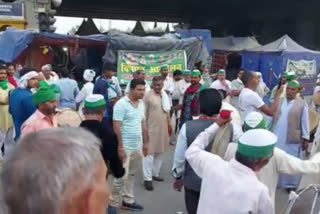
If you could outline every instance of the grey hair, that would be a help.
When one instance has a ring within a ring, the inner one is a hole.
[[[41,68],[41,70],[47,69],[52,70],[52,65],[50,64],[45,64],[47,65],[43,65]]]
[[[7,210],[7,214],[58,214],[61,212],[62,202],[69,201],[73,198],[64,198],[64,193],[69,192],[71,187],[76,186],[76,188],[71,189],[72,195],[76,196],[86,190],[92,181],[93,175],[95,172],[97,162],[99,158],[101,142],[92,134],[81,128],[72,128],[67,127],[63,128],[56,128],[43,130],[26,136],[19,141],[17,146],[13,152],[6,157],[3,166],[1,177],[2,201],[4,206]]]

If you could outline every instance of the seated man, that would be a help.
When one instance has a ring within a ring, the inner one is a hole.
[[[5,209],[4,213],[11,214],[33,214],[37,213],[54,214],[105,214],[109,193],[106,178],[107,169],[100,152],[100,141],[93,135],[83,129],[77,128],[56,128],[44,130],[30,134],[21,139],[14,151],[10,153],[4,163],[1,176],[2,200],[1,208]]]

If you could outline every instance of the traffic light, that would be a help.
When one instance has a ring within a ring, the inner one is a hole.
[[[38,15],[39,27],[39,31],[41,32],[45,32],[54,33],[56,29],[56,27],[54,27],[54,22],[55,24],[56,20],[54,17],[55,13],[56,15],[56,10],[52,10],[50,9],[46,12],[40,12]]]

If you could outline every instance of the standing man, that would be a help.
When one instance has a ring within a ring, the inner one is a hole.
[[[48,64],[43,66],[42,66],[40,74],[43,75],[44,79],[48,84],[52,84],[59,80],[59,76],[53,71],[52,70],[52,65]]]
[[[142,211],[144,207],[135,202],[133,190],[134,184],[134,176],[142,162],[142,149],[145,156],[147,155],[148,149],[148,142],[145,122],[144,117],[145,112],[143,100],[145,89],[145,81],[138,79],[131,80],[131,82],[129,95],[122,98],[117,102],[114,108],[113,119],[113,123],[114,131],[117,136],[118,142],[118,153],[123,162],[123,166],[126,172],[122,178],[118,179],[114,179],[112,193],[108,210],[108,214],[116,214],[119,206],[121,192],[123,196],[122,208],[135,211]]]
[[[286,93],[286,98],[281,100],[277,111],[274,117],[273,126],[273,132],[277,135],[278,139],[277,147],[298,158],[302,158],[302,151],[307,150],[309,142],[309,136],[310,132],[309,123],[308,104],[300,98],[297,98],[297,95],[300,91],[300,83],[294,79],[287,84]],[[289,176],[283,174],[279,176],[279,186],[285,188],[289,189],[293,188],[297,188],[300,182],[301,176]]]
[[[18,87],[18,85],[17,81],[15,77],[15,71],[16,73],[15,66],[15,65],[11,63],[7,64],[7,76],[8,82],[16,88]]]
[[[9,129],[12,128],[13,124],[11,115],[9,114],[9,110],[8,99],[10,91],[14,89],[14,86],[9,83],[7,77],[7,73],[6,68],[4,65],[0,65],[0,119],[0,149],[1,150],[4,144]],[[2,160],[2,152],[0,151],[0,164]]]
[[[210,87],[215,89],[218,90],[220,89],[225,91],[229,94],[227,95],[231,94],[231,92],[232,86],[230,81],[226,79],[226,71],[224,69],[220,69],[217,74],[217,78],[219,78],[213,82]],[[226,98],[226,102],[229,102],[230,104],[230,98],[229,96]]]
[[[183,100],[184,94],[185,92],[191,84],[191,71],[189,70],[185,70],[183,73],[184,78],[178,82],[179,98],[180,96],[179,100],[179,104],[181,104]]]
[[[171,97],[173,93],[174,89],[174,83],[173,78],[169,76],[169,66],[165,64],[160,67],[160,73],[163,79],[164,83],[164,85],[163,90]]]
[[[59,105],[58,103],[59,108],[69,108],[75,110],[76,110],[76,102],[75,100],[77,96],[79,93],[78,83],[74,80],[69,78],[69,72],[68,70],[64,68],[65,69],[61,69],[61,74],[62,78],[56,82],[56,85],[59,87],[60,91],[60,96]]]
[[[242,81],[241,80],[242,76],[244,72],[245,71],[241,70],[238,73],[237,78],[231,82],[231,87],[233,92],[231,100],[231,104],[238,109],[239,107],[239,96],[241,92],[244,87],[244,85]]]
[[[249,113],[256,111],[260,111],[265,114],[269,116],[273,116],[274,115],[279,104],[279,99],[280,95],[282,92],[283,88],[280,88],[277,92],[275,96],[274,102],[270,106],[266,105],[262,99],[255,91],[258,85],[259,81],[258,77],[256,73],[251,71],[245,70],[242,76],[242,81],[245,86],[245,87],[241,92],[239,96],[239,107],[241,115],[242,122],[243,124],[243,121]]]
[[[200,115],[199,119],[189,121],[184,124],[181,129],[178,138],[175,152],[174,157],[173,170],[172,168],[173,175],[176,179],[174,187],[177,191],[181,191],[182,186],[184,185],[185,199],[185,203],[188,213],[189,214],[196,214],[197,212],[198,204],[200,196],[201,180],[196,174],[189,164],[185,159],[185,153],[187,149],[192,143],[200,133],[213,124],[218,117],[222,104],[222,98],[217,90],[213,89],[204,89],[200,94],[199,100],[200,102]],[[205,151],[210,151],[212,146],[208,146]],[[210,142],[213,142],[213,136]]]
[[[182,79],[183,81],[183,76],[181,75],[183,75],[182,71],[178,70],[175,70],[173,74],[173,80],[174,88],[172,96],[172,107],[174,107],[178,105],[179,104],[180,96],[179,83],[180,83]]]
[[[46,87],[45,86],[39,88],[36,93],[32,95],[33,101],[37,108],[36,112],[23,123],[21,127],[21,135],[24,136],[30,133],[33,133],[43,129],[45,129],[57,127],[57,121],[55,117],[56,103],[56,95],[54,91],[51,87]]]
[[[76,103],[79,104],[80,102],[78,113],[79,111],[79,115],[83,118],[84,117],[83,112],[84,103],[87,97],[93,94],[93,91],[94,85],[92,82],[94,79],[96,74],[94,70],[88,69],[86,69],[83,74],[83,78],[85,82],[85,83],[76,98]]]
[[[152,90],[148,92],[145,98],[145,109],[146,125],[148,128],[149,150],[147,156],[143,158],[143,164],[144,186],[146,190],[151,191],[153,190],[153,186],[152,181],[154,180],[160,182],[164,181],[164,179],[160,177],[160,171],[162,164],[163,159],[162,154],[167,150],[169,143],[169,120],[170,108],[166,110],[162,104],[164,99],[169,99],[165,92],[164,94],[161,93],[163,86],[163,81],[161,77],[154,77],[152,83]]]
[[[141,79],[145,81],[145,78],[146,74],[144,70],[140,70],[136,71],[133,75],[133,79]],[[124,93],[126,94],[124,95],[128,95],[130,92],[130,84],[131,80],[127,85]],[[151,89],[148,83],[146,83],[145,88],[146,89],[145,93],[146,93]]]
[[[224,161],[218,156],[204,150],[210,142],[210,138],[215,135],[220,127],[229,122],[229,119],[224,119],[218,118],[216,122],[199,135],[186,151],[186,158],[192,168],[199,177],[202,178],[201,191],[197,214],[223,214],[248,213],[269,214],[273,212],[272,204],[267,187],[258,180],[255,173],[261,170],[269,161],[272,156],[275,145],[277,141],[277,137],[272,133],[266,130],[262,129],[251,130],[245,133],[240,137],[235,158],[228,162]]]
[[[199,95],[200,89],[202,89],[202,85],[200,83],[201,78],[201,74],[199,70],[193,70],[191,74],[191,85],[186,91],[184,95],[184,99],[183,99],[181,115],[179,126],[180,126],[180,129],[184,123],[188,121],[194,119],[191,117],[195,116],[197,116],[200,114]]]
[[[274,150],[274,154],[267,165],[258,172],[257,175],[258,179],[268,187],[274,209],[275,211],[275,198],[277,189],[278,179],[280,173],[284,173],[289,175],[306,174],[320,174],[320,153],[318,153],[308,160],[301,160],[295,157],[276,147]],[[268,125],[262,114],[257,112],[251,112],[245,119],[243,129],[245,132],[252,129],[267,129]],[[238,145],[237,143],[230,143],[229,145],[224,159],[228,161],[235,157]]]
[[[39,87],[39,76],[38,72],[26,68],[21,70],[21,76],[19,82],[19,87],[11,91],[9,98],[9,111],[13,119],[14,124],[15,128],[15,139],[17,140],[20,136],[21,130],[21,126],[36,110],[36,106],[33,101],[32,96],[32,91]]]
[[[106,101],[107,105],[107,109],[105,117],[110,119],[112,120],[113,111],[113,107],[115,103],[119,100],[122,95],[122,93],[120,85],[118,81],[117,77],[113,76],[116,71],[116,67],[110,64],[105,64],[103,68],[102,74],[100,78],[96,80],[93,91],[93,94],[99,94],[103,95]]]
[[[277,85],[273,88],[271,93],[270,100],[273,101],[276,93],[277,91],[278,89],[279,91],[280,87],[286,85],[287,82],[286,77],[287,79],[286,75],[287,75],[286,73],[282,73],[279,77],[280,78],[278,84],[279,85]]]
[[[106,103],[104,98],[102,95],[92,94],[86,98],[83,111],[84,111],[85,120],[79,126],[85,128],[88,130],[101,140],[102,143],[101,152],[106,164],[111,171],[113,176],[117,178],[121,178],[125,172],[120,159],[118,155],[118,146],[117,139],[112,129],[104,129],[103,122],[106,107]]]

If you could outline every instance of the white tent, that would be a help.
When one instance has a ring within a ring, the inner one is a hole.
[[[257,48],[262,46],[258,43],[258,42],[255,37],[239,37],[230,36],[226,37],[213,37],[212,40],[212,46],[214,50],[229,51],[240,51],[248,49]]]
[[[306,48],[302,46],[297,43],[287,35],[285,35],[273,42],[266,45],[254,48],[249,48],[245,49],[248,51],[259,52],[292,52],[309,53],[320,54],[320,52],[314,51]]]

